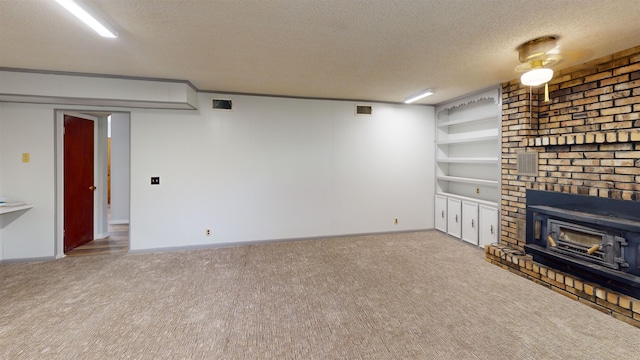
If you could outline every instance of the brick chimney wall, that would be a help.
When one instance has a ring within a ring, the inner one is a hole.
[[[502,84],[502,168],[501,185],[502,243],[516,249],[524,250],[525,238],[526,189],[534,189],[636,201],[640,201],[640,45],[584,64],[556,72],[549,85],[550,102],[544,102],[544,86],[531,89],[521,85],[519,79]],[[538,176],[517,175],[517,152],[538,152]]]

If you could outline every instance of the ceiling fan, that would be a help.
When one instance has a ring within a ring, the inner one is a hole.
[[[517,47],[521,64],[516,67],[516,71],[526,71],[521,77],[521,84],[528,86],[537,86],[545,83],[545,101],[549,101],[548,94],[548,87],[547,83],[553,78],[553,71],[550,67],[557,64],[562,58],[559,52],[559,48],[557,44],[558,36],[544,36],[526,42]]]

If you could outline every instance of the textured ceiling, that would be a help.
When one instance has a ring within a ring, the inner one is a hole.
[[[530,39],[545,35],[557,35],[565,60],[555,67],[561,69],[640,44],[640,0],[632,0],[320,0],[84,0],[119,31],[118,39],[101,38],[52,0],[0,0],[0,67],[171,79],[191,81],[199,90],[324,98],[397,102],[425,88],[435,88],[436,94],[418,103],[434,105],[520,76],[514,69],[518,64],[517,46]]]

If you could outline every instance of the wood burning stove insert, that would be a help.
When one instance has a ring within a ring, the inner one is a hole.
[[[525,251],[533,256],[535,261],[559,270],[567,272],[633,297],[640,298],[640,202],[626,201],[588,196],[531,190],[527,190],[527,226]]]

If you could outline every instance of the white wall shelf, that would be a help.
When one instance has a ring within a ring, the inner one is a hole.
[[[436,143],[438,145],[443,145],[461,143],[487,142],[490,141],[498,141],[499,139],[499,135],[495,134],[497,135],[493,135],[478,137],[463,138],[457,139],[437,140]]]
[[[489,116],[491,117],[473,118],[469,118],[461,119],[450,121],[442,121],[437,123],[437,126],[440,128],[457,125],[464,124],[468,124],[476,122],[480,122],[489,121],[487,122],[495,121],[495,116]]]
[[[478,185],[482,185],[496,187],[498,186],[498,180],[488,180],[472,178],[457,177],[451,176],[436,176],[436,179],[450,182],[465,183]]]
[[[436,163],[435,170],[436,180],[436,193],[450,193],[486,201],[498,204],[500,199],[499,188],[500,172],[500,121],[501,117],[500,94],[500,88],[496,87],[460,100],[441,105],[436,108],[436,137],[435,141]]]
[[[18,203],[5,203],[1,205],[0,206],[0,215],[3,214],[29,209],[33,207],[35,205],[27,203],[22,202]]]
[[[437,159],[436,162],[441,163],[458,163],[479,164],[498,164],[500,160],[496,157],[492,158],[491,157],[481,158],[468,157],[470,158],[447,158]]]

